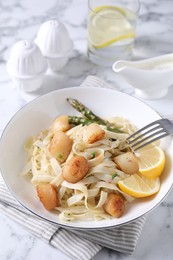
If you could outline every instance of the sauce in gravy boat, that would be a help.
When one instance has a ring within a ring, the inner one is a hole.
[[[120,60],[114,63],[112,67],[114,72],[120,75],[135,88],[135,93],[142,98],[147,99],[155,99],[160,98],[166,95],[169,87],[173,84],[173,53],[164,55],[153,58],[137,61],[132,61]]]

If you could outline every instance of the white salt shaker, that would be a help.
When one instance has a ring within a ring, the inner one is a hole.
[[[68,32],[65,26],[60,22],[56,20],[51,20],[42,24],[38,32],[35,42],[39,47],[47,60],[49,68],[53,71],[58,71],[62,69],[67,63],[69,59],[69,56],[72,51],[73,47],[73,43],[69,36]]]
[[[21,90],[25,92],[31,92],[35,91],[40,88],[43,82],[43,78],[45,73],[47,69],[47,63],[40,50],[38,46],[33,42],[29,40],[22,40],[16,43],[15,43],[11,51],[10,57],[7,63],[7,70],[9,74],[14,82],[20,89]]]

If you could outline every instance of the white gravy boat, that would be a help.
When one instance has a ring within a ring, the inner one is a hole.
[[[142,98],[147,99],[155,99],[160,98],[166,95],[169,87],[173,84],[173,53],[164,55],[153,58],[143,60],[139,61],[132,61],[120,60],[114,63],[112,67],[114,72],[120,75],[135,88],[135,93]]]

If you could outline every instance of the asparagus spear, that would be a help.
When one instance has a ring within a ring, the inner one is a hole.
[[[115,132],[123,133],[122,132],[122,131],[118,129],[115,125],[99,117],[92,112],[89,108],[85,107],[82,103],[75,99],[69,98],[67,98],[67,100],[73,108],[77,110],[79,112],[83,114],[85,118],[86,118],[93,121],[93,122],[97,122],[99,124],[106,125],[108,130]]]
[[[69,123],[72,124],[77,125],[81,124],[84,125],[88,125],[92,123],[97,122],[97,121],[90,119],[82,117],[74,116],[68,116]]]
[[[75,125],[83,124],[81,125],[85,126],[83,125],[88,125],[92,123],[96,123],[100,124],[100,122],[99,122],[95,120],[90,119],[82,117],[72,116],[68,116],[69,123]],[[123,132],[119,130],[119,129],[111,127],[111,128],[107,126],[106,125],[107,130],[118,133],[122,133]],[[104,126],[105,124],[102,123]]]
[[[67,100],[74,109],[75,109],[84,115],[84,117],[88,118],[89,119],[101,122],[103,122],[105,121],[93,113],[90,109],[86,107],[81,103],[78,100],[70,98],[67,98]]]

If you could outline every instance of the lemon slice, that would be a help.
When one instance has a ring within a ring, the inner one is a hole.
[[[139,160],[139,172],[146,177],[152,179],[154,179],[160,176],[164,169],[165,165],[165,155],[162,149],[158,146],[153,145],[149,145],[143,148],[136,154]]]
[[[160,190],[160,182],[159,178],[153,179],[149,179],[139,174],[135,174],[123,180],[118,182],[118,185],[121,190],[127,194],[133,197],[138,198],[147,197],[152,195],[156,193]]]
[[[95,15],[94,14],[99,12],[105,9],[109,9],[117,11],[122,14],[125,15],[126,13],[123,9],[123,8],[116,6],[98,6],[94,8],[93,11],[92,13],[91,11],[91,15]]]
[[[134,39],[135,35],[135,32],[133,27],[128,20],[129,19],[134,20],[135,18],[135,14],[128,10],[128,11],[122,8],[113,6],[99,6],[94,9],[90,16],[90,20],[88,28],[88,35],[90,44],[95,48],[103,48],[120,41],[130,39]]]

